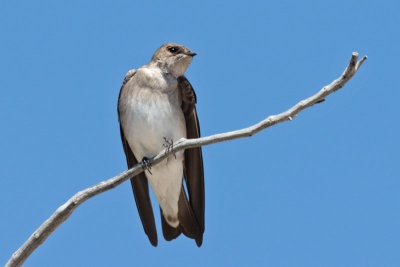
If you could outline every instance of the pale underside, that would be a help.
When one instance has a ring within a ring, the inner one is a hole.
[[[177,89],[177,84],[175,79],[166,79],[158,69],[148,68],[142,68],[137,70],[135,76],[131,79],[127,85],[131,89],[126,93],[130,95],[129,101],[125,102],[121,114],[121,124],[127,140],[138,162],[145,157],[149,158],[154,156],[160,151],[165,148],[165,139],[175,142],[183,137],[186,137],[186,128],[184,116],[180,104],[179,93]],[[146,170],[146,175],[150,183],[152,189],[159,203],[165,218],[171,226],[176,227],[179,225],[178,216],[178,202],[182,183],[184,155],[182,151],[173,156],[169,157],[161,163],[151,168],[151,174]],[[163,90],[154,90],[154,88],[163,88]],[[150,84],[145,81],[151,81]]]

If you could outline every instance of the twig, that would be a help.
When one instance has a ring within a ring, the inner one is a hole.
[[[353,51],[349,64],[341,76],[330,84],[324,87],[316,94],[306,99],[301,101],[288,110],[277,115],[273,115],[258,123],[247,128],[196,139],[181,139],[170,149],[166,148],[148,162],[153,166],[166,158],[170,155],[182,150],[240,138],[252,136],[264,129],[288,120],[293,120],[299,112],[317,103],[322,101],[330,94],[340,89],[353,77],[367,57],[365,56],[358,62],[358,53]],[[77,207],[87,200],[99,194],[109,190],[117,186],[143,171],[142,163],[138,163],[132,168],[110,179],[77,193],[64,204],[57,209],[50,218],[45,221],[11,257],[6,265],[8,267],[21,266],[34,250],[45,241],[52,232],[67,219]]]

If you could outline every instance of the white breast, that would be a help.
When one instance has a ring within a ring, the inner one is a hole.
[[[186,127],[183,113],[180,106],[179,96],[176,87],[176,80],[170,81],[166,80],[165,77],[160,77],[161,73],[151,70],[146,70],[145,75],[146,80],[139,76],[137,81],[133,80],[137,84],[132,84],[133,91],[126,103],[121,119],[125,136],[137,160],[140,161],[145,157],[149,158],[156,155],[165,148],[165,139],[175,142],[183,137],[186,137]],[[168,222],[172,227],[177,227],[179,223],[177,218],[178,210],[178,203],[180,191],[182,185],[183,167],[183,151],[176,153],[176,158],[173,156],[155,166],[151,169],[152,174],[146,171],[146,175]]]
[[[129,101],[129,106],[127,110],[125,127],[124,131],[129,142],[133,147],[133,151],[135,155],[141,158],[154,156],[163,149],[164,139],[176,141],[183,137],[186,137],[186,127],[182,111],[180,107],[176,107],[169,99],[169,95],[158,92],[151,92],[146,89],[142,89],[147,91],[140,95],[147,98],[143,99],[140,96]]]

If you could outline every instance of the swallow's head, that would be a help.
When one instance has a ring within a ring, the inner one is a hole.
[[[156,63],[160,65],[163,69],[177,77],[184,75],[185,71],[189,66],[193,58],[196,54],[186,47],[185,46],[173,43],[168,43],[163,45],[159,48],[157,50],[152,57],[151,61]]]

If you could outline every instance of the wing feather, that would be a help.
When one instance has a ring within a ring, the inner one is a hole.
[[[157,234],[152,206],[149,194],[148,179],[143,171],[142,173],[130,179],[132,188],[134,194],[137,207],[142,223],[144,230],[153,246],[157,246],[158,241]],[[127,161],[128,168],[132,167],[139,162],[135,157],[129,144],[125,137],[121,124],[120,129],[121,138],[123,146]],[[118,104],[118,115],[120,120],[121,108],[120,106],[121,102],[121,95],[128,85],[129,80],[134,76],[136,70],[130,70],[126,75],[123,82],[119,95]]]

